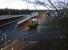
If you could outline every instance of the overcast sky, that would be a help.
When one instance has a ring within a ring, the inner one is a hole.
[[[0,0],[0,9],[3,8],[4,10],[4,8],[17,9],[28,9],[26,8],[31,9],[47,9],[43,6],[38,6],[40,5],[35,6],[37,5],[30,3],[25,2],[27,1],[19,0]],[[47,4],[48,3],[47,0],[44,0]],[[56,0],[52,0],[52,2],[56,2]],[[35,0],[30,0],[33,1]],[[39,0],[42,1],[43,1],[43,0]]]

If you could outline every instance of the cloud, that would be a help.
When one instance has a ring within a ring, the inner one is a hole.
[[[26,9],[27,5],[25,1],[13,0],[0,0],[0,8],[9,8],[22,9]]]
[[[27,7],[27,6],[26,2],[22,1],[16,1],[14,2],[13,2],[9,5],[7,6],[10,8],[21,9],[26,9]],[[11,6],[10,7],[10,5],[11,5]]]
[[[46,9],[46,7],[37,5],[30,3],[28,3],[22,0],[0,0],[0,8],[4,8],[17,9]],[[49,4],[47,1],[48,0],[44,0],[44,2],[48,3]],[[52,0],[52,2],[58,1],[56,0]],[[36,1],[34,0],[29,0],[32,1]],[[42,2],[43,0],[39,0]]]

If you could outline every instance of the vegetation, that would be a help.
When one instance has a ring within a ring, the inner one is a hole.
[[[24,14],[28,14],[32,12],[34,12],[29,10],[24,10],[12,9],[0,9],[0,15],[17,15]]]
[[[55,32],[59,31],[60,33],[64,33],[64,35],[66,38],[67,40],[68,38],[68,12],[67,11],[68,9],[63,9],[61,13],[60,12],[60,16],[54,17],[53,20],[49,22],[47,20],[47,24],[46,21],[44,24],[46,28],[43,29],[42,27],[41,31],[44,32],[51,32],[52,34],[52,31],[56,31]],[[64,13],[63,14],[63,12],[64,12]]]

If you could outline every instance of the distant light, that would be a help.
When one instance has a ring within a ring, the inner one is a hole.
[[[1,50],[3,50],[2,47]]]
[[[32,19],[32,21],[37,21],[37,19]]]
[[[14,48],[11,48],[11,50],[14,50]]]
[[[10,42],[11,42],[11,40],[7,40]]]
[[[1,42],[3,39],[4,38],[1,38]]]

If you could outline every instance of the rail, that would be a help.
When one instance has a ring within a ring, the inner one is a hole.
[[[36,12],[34,13],[30,14],[32,15],[27,15],[29,16],[25,19],[19,22],[18,21],[18,25],[32,18],[33,17],[38,16],[38,13]]]
[[[7,25],[12,23],[23,19],[22,17],[21,19],[20,19],[10,22],[0,25],[0,27]]]
[[[28,18],[27,18],[23,20],[22,21],[23,18],[10,22],[3,25],[3,26],[6,25],[7,25],[14,22],[22,20],[21,22],[18,22],[18,25],[32,18],[33,17],[37,16],[39,14],[34,15],[33,13],[33,15],[29,15]],[[14,44],[19,40],[23,40],[24,42],[24,39],[28,36],[28,37],[32,35],[27,35],[26,34],[25,38],[23,37],[19,37],[15,40],[10,43],[12,44],[7,45],[6,48],[1,48],[4,50],[10,46]],[[1,26],[0,25],[0,27],[1,27]]]

